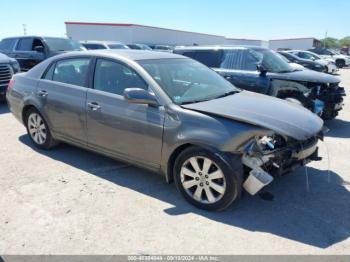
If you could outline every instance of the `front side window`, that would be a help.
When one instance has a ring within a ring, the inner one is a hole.
[[[87,87],[87,78],[90,59],[88,58],[71,58],[73,59],[69,59],[58,61],[56,64],[53,74],[52,80],[55,81],[68,84],[75,85],[83,87]],[[50,69],[48,72],[49,73]]]
[[[212,70],[198,62],[187,58],[181,58],[177,59],[165,59],[143,60],[138,62],[152,77],[159,85],[174,103],[179,104],[191,103],[214,99],[223,96],[228,95],[233,92],[238,92],[238,89],[231,84],[218,74]]]
[[[283,73],[292,72],[293,68],[280,56],[276,53],[275,52],[268,49],[245,49],[244,52],[243,63],[245,70],[257,70],[257,65],[260,65],[264,67],[268,72],[277,73]]]
[[[31,38],[24,38],[20,39],[18,44],[17,46],[17,50],[20,51],[32,51],[33,45],[33,39]]]
[[[125,88],[141,88],[147,90],[148,86],[142,78],[132,69],[120,63],[104,59],[97,59],[94,78],[94,89],[102,91],[119,95],[123,95]]]

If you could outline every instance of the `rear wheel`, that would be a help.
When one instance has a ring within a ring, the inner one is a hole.
[[[35,109],[31,107],[26,114],[26,124],[27,132],[35,146],[41,149],[49,149],[56,145],[57,143],[52,137],[51,133],[48,126],[46,122],[39,112]]]
[[[218,154],[202,148],[196,147],[190,147],[182,152],[175,161],[174,170],[174,178],[177,188],[187,201],[199,208],[209,210],[222,210],[226,208],[240,196],[242,171],[241,164],[236,165],[237,169],[233,168],[233,165],[229,164]]]

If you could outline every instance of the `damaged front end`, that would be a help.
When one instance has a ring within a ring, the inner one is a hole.
[[[343,98],[346,94],[344,88],[339,86],[339,83],[324,83],[304,82],[300,82],[289,80],[276,80],[272,80],[272,86],[270,94],[279,98],[288,100],[293,102],[297,102],[310,110],[318,115],[325,120],[329,120],[335,118],[342,109],[343,105]]]
[[[246,178],[243,185],[246,191],[252,195],[256,194],[261,189],[273,181],[273,179],[308,163],[312,161],[318,161],[322,159],[318,156],[318,146],[317,148],[318,139],[322,139],[323,135],[312,137],[304,141],[300,141],[284,136],[274,134],[261,137],[256,137],[249,141],[242,149],[242,162],[244,166]]]

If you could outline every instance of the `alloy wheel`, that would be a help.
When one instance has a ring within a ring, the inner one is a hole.
[[[187,194],[195,200],[201,203],[207,204],[211,204],[215,203],[221,199],[224,195],[226,190],[226,182],[225,177],[222,171],[216,163],[210,159],[206,157],[199,156],[195,156],[190,158],[182,165],[180,174],[182,186]]]
[[[44,144],[46,142],[47,134],[47,130],[44,122],[42,118],[39,114],[35,113],[31,113],[28,118],[28,129],[31,137],[34,141],[36,143],[40,145]]]

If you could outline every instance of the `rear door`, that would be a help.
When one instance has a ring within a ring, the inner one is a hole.
[[[37,95],[41,103],[41,105],[51,128],[56,134],[71,142],[81,144],[86,144],[86,118],[85,109],[88,80],[88,74],[90,61],[90,57],[79,57],[59,60],[50,66],[43,78],[39,82],[37,89]]]
[[[126,88],[139,88],[148,89],[148,85],[133,69],[119,61],[99,58],[96,61],[93,85],[93,89],[88,89],[86,105],[88,145],[96,149],[121,158],[127,159],[157,168],[160,166],[164,117],[164,112],[163,107],[158,107],[128,103],[123,97],[123,93]]]

